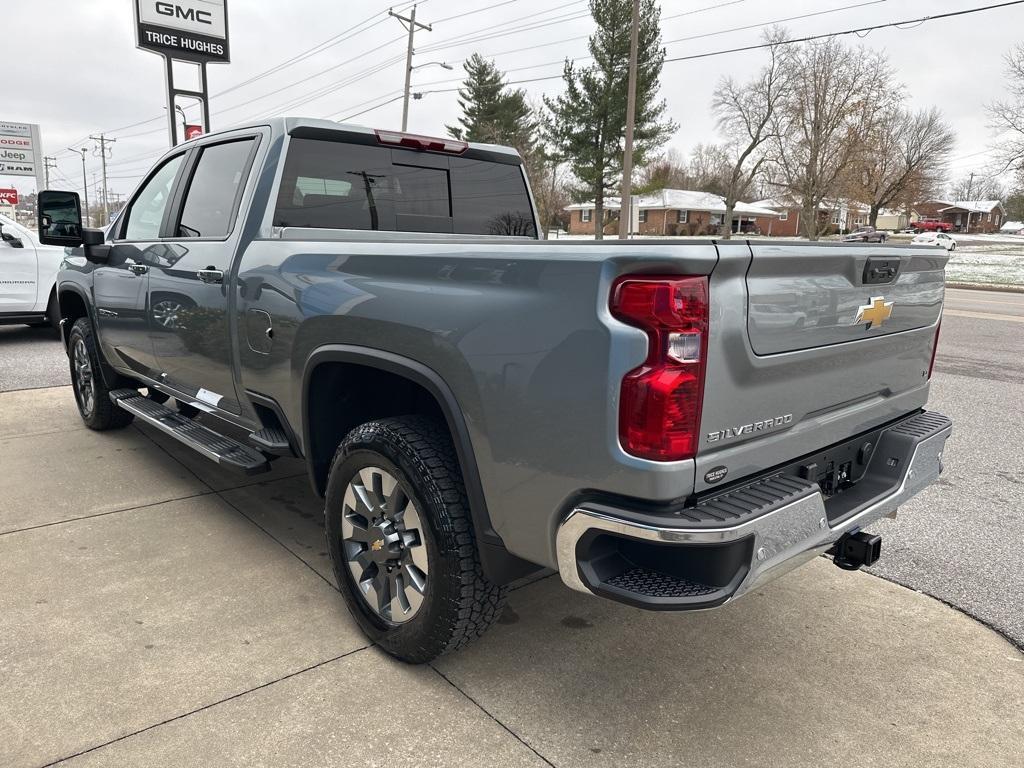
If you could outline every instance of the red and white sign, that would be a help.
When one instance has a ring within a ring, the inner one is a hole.
[[[197,138],[203,134],[202,125],[186,124],[184,127],[184,137],[186,141]]]
[[[18,203],[18,191],[13,188],[0,188],[0,204],[7,204],[15,207]]]

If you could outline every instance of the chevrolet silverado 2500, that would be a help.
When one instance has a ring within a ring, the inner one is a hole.
[[[935,247],[677,239],[595,242],[538,240],[537,220],[521,159],[509,149],[303,119],[283,118],[202,137],[171,149],[149,172],[109,231],[83,230],[75,193],[46,190],[39,199],[42,240],[67,247],[57,292],[76,402],[87,427],[104,431],[142,420],[226,467],[256,474],[280,456],[302,457],[324,506],[327,542],[339,587],[361,628],[392,655],[421,663],[479,636],[500,614],[507,583],[542,568],[556,569],[570,588],[647,609],[688,610],[719,607],[820,553],[851,570],[878,558],[880,540],[863,530],[938,478],[951,421],[925,409],[942,308],[946,252]]]

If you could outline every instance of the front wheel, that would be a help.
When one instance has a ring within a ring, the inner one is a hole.
[[[131,423],[134,418],[132,414],[114,405],[109,398],[110,389],[106,385],[101,369],[91,322],[87,316],[79,319],[73,324],[68,340],[72,386],[82,421],[91,429],[99,431],[122,428]]]
[[[350,612],[370,639],[401,660],[412,663],[424,663],[459,648],[483,634],[500,617],[506,589],[489,581],[482,571],[460,467],[449,434],[442,424],[424,417],[408,416],[369,422],[350,431],[335,454],[328,479],[325,512],[327,542],[336,579]]]

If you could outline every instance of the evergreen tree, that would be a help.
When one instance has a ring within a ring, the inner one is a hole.
[[[601,240],[605,196],[619,187],[624,149],[632,9],[632,0],[590,0],[590,11],[598,28],[588,42],[594,64],[578,70],[567,59],[564,70],[565,92],[554,99],[544,99],[549,113],[546,129],[547,137],[560,156],[570,163],[580,183],[577,195],[595,200],[595,235]],[[665,55],[660,36],[660,7],[655,0],[640,0],[633,161],[634,168],[645,165],[653,151],[663,145],[678,126],[664,118],[665,102],[656,98]]]
[[[458,103],[463,113],[458,126],[447,126],[448,134],[456,139],[513,146],[526,158],[533,154],[537,141],[537,121],[522,89],[509,89],[504,82],[504,76],[494,63],[475,53],[464,64],[467,77],[458,93]]]

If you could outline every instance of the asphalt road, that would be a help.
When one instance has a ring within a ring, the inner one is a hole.
[[[946,413],[954,420],[954,432],[945,455],[947,467],[941,481],[901,509],[897,520],[878,523],[872,530],[883,535],[883,557],[872,572],[944,600],[995,628],[1024,649],[1024,555],[1020,552],[1024,534],[1024,387],[1024,294],[949,289],[929,408]],[[70,381],[66,359],[52,330],[0,326],[0,391],[67,385]]]

